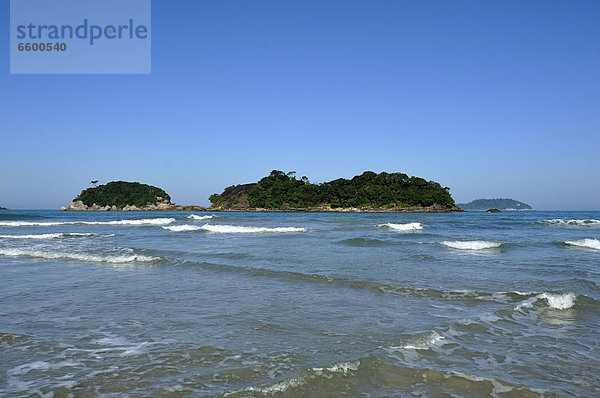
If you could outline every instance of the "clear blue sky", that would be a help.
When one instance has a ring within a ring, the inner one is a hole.
[[[399,172],[435,180],[448,187],[458,203],[478,198],[509,197],[527,202],[539,209],[600,209],[600,1],[244,1],[154,0],[152,4],[152,75],[9,75],[9,1],[0,4],[0,137],[0,205],[13,208],[56,208],[67,203],[94,179],[139,181],[163,187],[178,204],[208,204],[207,196],[232,184],[254,182],[274,169],[293,170],[315,182],[352,176],[365,170]]]

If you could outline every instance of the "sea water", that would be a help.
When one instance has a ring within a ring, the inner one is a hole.
[[[2,211],[0,217],[0,396],[290,396],[582,396],[600,396],[600,212],[530,212],[420,214],[108,212]]]

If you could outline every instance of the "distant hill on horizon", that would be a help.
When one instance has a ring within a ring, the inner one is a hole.
[[[468,203],[463,203],[456,205],[465,210],[479,210],[484,211],[493,208],[503,210],[534,210],[531,206],[527,204],[513,199],[503,198],[499,198],[495,199],[477,199],[472,201]]]

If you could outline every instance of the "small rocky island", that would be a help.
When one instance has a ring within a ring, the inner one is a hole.
[[[488,209],[493,210],[503,211],[526,210],[534,210],[531,206],[527,204],[513,199],[508,199],[500,198],[498,199],[479,199],[463,204],[458,204],[458,206],[466,210],[473,211],[487,211]]]
[[[209,197],[211,204],[210,211],[266,211],[331,212],[449,212],[463,211],[455,203],[449,192],[449,187],[442,187],[439,183],[400,173],[377,173],[367,171],[350,179],[341,178],[320,184],[311,184],[307,177],[296,178],[295,172],[285,173],[275,169],[268,176],[255,183],[229,186],[220,194],[214,194]]]
[[[163,190],[157,187],[136,182],[114,181],[106,184],[90,188],[84,190],[72,201],[68,207],[61,207],[61,210],[76,211],[189,211],[203,211],[207,209],[199,206],[185,206],[172,203],[169,195]]]

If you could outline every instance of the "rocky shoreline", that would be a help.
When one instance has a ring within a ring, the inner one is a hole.
[[[440,213],[463,212],[466,211],[456,206],[450,207],[450,208],[434,204],[434,205],[426,207],[389,208],[374,208],[370,207],[362,208],[333,208],[328,206],[304,208],[279,208],[275,209],[259,208],[207,208],[207,211],[216,212],[287,212],[296,213],[319,212],[348,213]]]
[[[134,205],[128,205],[122,208],[119,208],[115,206],[106,206],[102,207],[98,205],[94,204],[90,206],[86,206],[82,201],[75,201],[70,203],[68,207],[63,206],[59,209],[62,211],[208,211],[206,207],[191,205],[181,205],[174,203],[165,202],[154,205],[150,205],[143,207],[138,207]]]
[[[202,212],[206,211],[211,212],[283,212],[294,213],[317,212],[354,213],[440,213],[463,212],[466,211],[456,206],[450,208],[435,204],[431,206],[425,207],[391,208],[374,208],[370,207],[362,208],[333,208],[329,206],[325,206],[304,208],[293,208],[289,207],[272,209],[268,208],[232,207],[207,207],[192,205],[181,205],[174,203],[161,203],[140,208],[134,205],[121,208],[114,206],[106,206],[102,207],[95,204],[91,206],[87,206],[80,201],[70,202],[68,207],[61,207],[61,211],[193,211]]]

